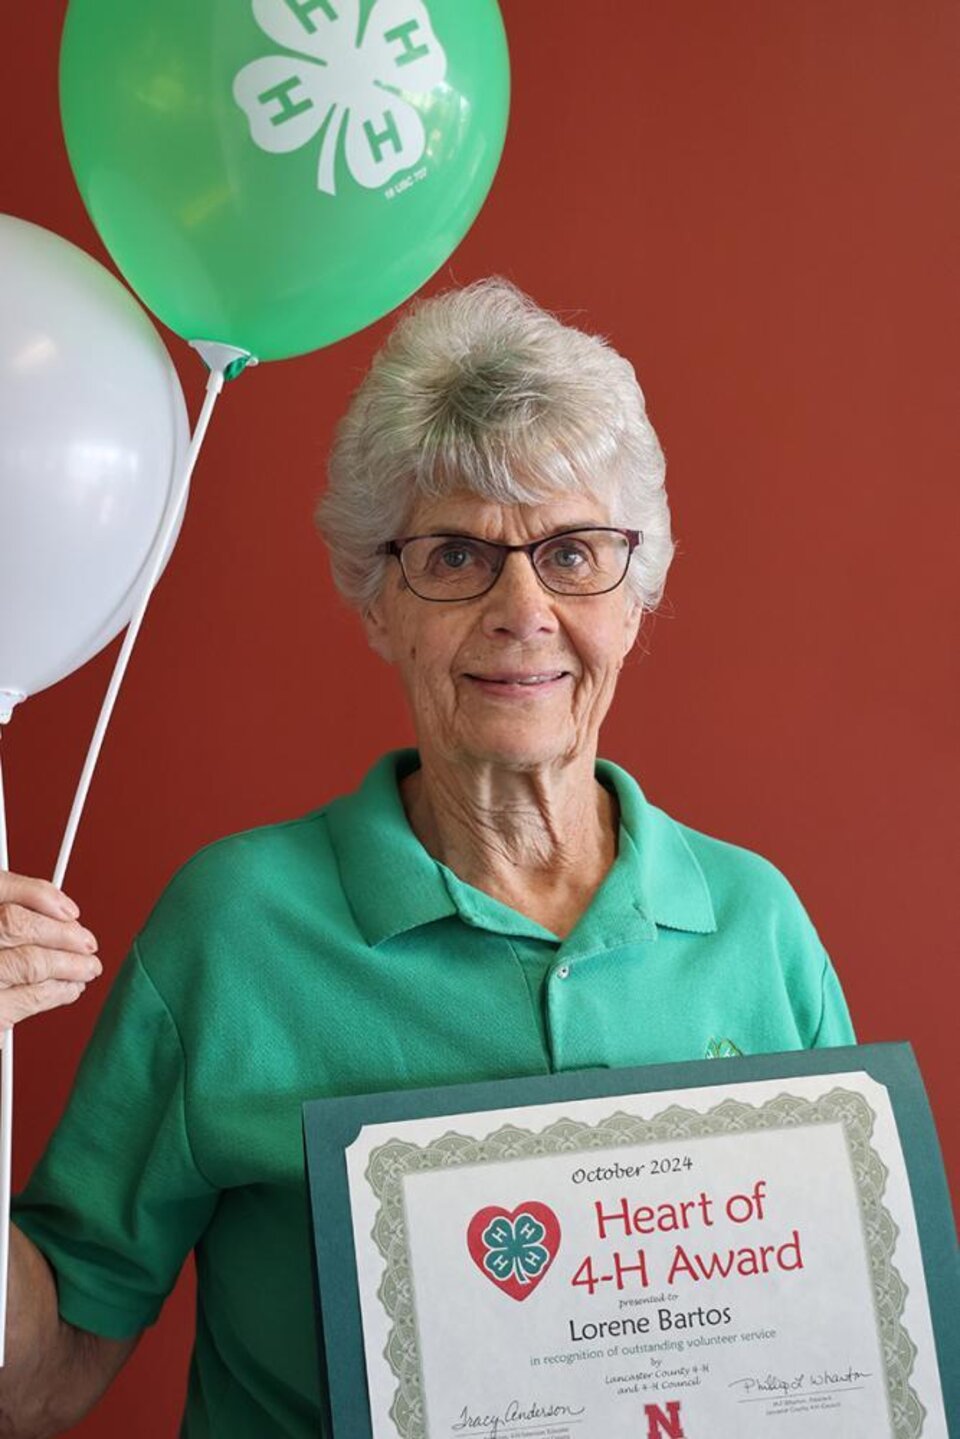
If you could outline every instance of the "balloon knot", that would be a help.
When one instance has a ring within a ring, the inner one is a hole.
[[[238,377],[247,368],[252,358],[250,355],[236,359],[226,366],[223,373],[225,380],[230,381]]]
[[[201,340],[190,340],[190,346],[198,352],[209,370],[222,376],[227,382],[237,377],[249,366],[258,365],[257,357],[238,347],[213,341]]]

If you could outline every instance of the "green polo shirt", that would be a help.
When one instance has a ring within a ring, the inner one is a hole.
[[[317,1359],[300,1107],[309,1098],[556,1072],[848,1043],[854,1038],[839,985],[813,926],[783,875],[759,856],[687,829],[647,802],[631,776],[610,763],[598,762],[597,779],[617,794],[621,817],[617,858],[585,914],[565,940],[462,881],[423,849],[407,823],[397,781],[419,762],[414,750],[384,756],[357,791],[297,820],[232,836],[201,851],[175,876],[134,944],[102,1012],[62,1121],[16,1209],[16,1221],[45,1253],[57,1273],[61,1312],[70,1323],[108,1337],[131,1336],[154,1321],[190,1249],[195,1248],[198,1278],[197,1332],[183,1432],[190,1439],[262,1439],[330,1433]]]

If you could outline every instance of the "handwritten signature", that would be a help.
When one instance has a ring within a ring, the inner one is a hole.
[[[487,1439],[497,1439],[503,1429],[523,1421],[539,1419],[554,1419],[566,1417],[578,1417],[585,1412],[583,1407],[577,1408],[561,1404],[541,1405],[535,1402],[524,1403],[515,1399],[507,1405],[502,1414],[472,1414],[467,1406],[463,1407],[457,1420],[451,1427],[454,1432],[482,1435]]]
[[[782,1395],[802,1391],[807,1385],[810,1391],[827,1390],[842,1386],[847,1386],[872,1377],[870,1373],[849,1365],[844,1369],[833,1370],[825,1369],[814,1372],[804,1372],[788,1377],[771,1374],[764,1376],[750,1376],[731,1381],[728,1387],[738,1388],[747,1393]]]

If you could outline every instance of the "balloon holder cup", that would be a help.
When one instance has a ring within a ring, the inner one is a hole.
[[[237,347],[218,342],[203,340],[191,340],[189,346],[198,352],[212,374],[219,374],[227,381],[237,378],[246,368],[255,366],[259,363],[258,358],[247,351]]]
[[[27,696],[22,692],[0,688],[0,725],[5,724],[9,721],[16,705],[24,700]]]

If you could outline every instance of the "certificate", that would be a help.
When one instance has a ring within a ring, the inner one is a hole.
[[[305,1124],[321,1301],[336,1439],[729,1439],[779,1435],[815,1439],[948,1439],[948,1415],[957,1402],[958,1283],[949,1201],[920,1079],[907,1046],[871,1047],[558,1076],[306,1105]]]

